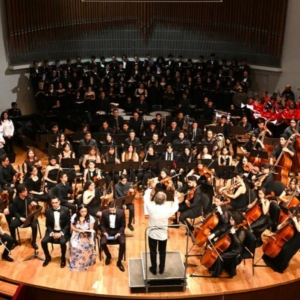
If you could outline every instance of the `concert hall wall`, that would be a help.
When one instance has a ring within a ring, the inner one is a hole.
[[[243,2],[236,0],[224,0],[222,4],[152,3],[109,3],[103,4],[83,3],[79,0],[60,1],[34,0],[21,1],[13,0],[1,0],[1,7],[0,39],[0,65],[3,71],[0,75],[0,86],[1,92],[0,109],[7,108],[10,102],[16,100],[26,113],[33,109],[33,102],[27,100],[32,98],[25,70],[9,71],[8,66],[28,66],[34,60],[75,58],[78,54],[87,59],[93,54],[98,57],[103,55],[109,58],[113,53],[120,57],[124,52],[129,56],[136,54],[143,58],[148,52],[154,57],[161,55],[166,57],[171,52],[176,58],[180,53],[186,58],[196,59],[202,53],[206,58],[214,51],[219,59],[226,58],[230,61],[233,57],[239,59],[246,57],[251,65],[261,66],[253,70],[253,91],[257,92],[267,88],[271,92],[285,85],[289,74],[279,71],[289,65],[297,74],[300,64],[293,45],[298,43],[297,30],[287,30],[294,24],[298,24],[299,0],[285,0],[263,1],[255,0]],[[291,74],[294,81],[290,80],[296,94],[297,79]],[[295,57],[291,60],[293,53]]]

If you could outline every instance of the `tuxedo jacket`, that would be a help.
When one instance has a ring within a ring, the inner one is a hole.
[[[121,235],[124,234],[125,226],[125,214],[123,209],[121,209],[117,208],[116,211],[115,228]],[[110,215],[109,209],[105,209],[102,213],[102,215],[100,225],[100,230],[101,230],[103,234],[108,232],[110,228],[109,213]]]
[[[68,208],[66,207],[60,206],[60,224],[61,230],[66,238],[70,236],[70,213]],[[53,208],[49,208],[46,212],[46,234],[49,234],[54,231],[54,210]]]

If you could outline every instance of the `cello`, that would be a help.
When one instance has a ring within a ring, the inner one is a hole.
[[[277,230],[275,234],[269,237],[267,241],[263,243],[262,249],[265,255],[266,255],[272,258],[276,257],[280,252],[284,244],[291,239],[294,235],[295,231],[292,223],[292,219],[293,215],[287,218],[284,222],[279,225],[280,229]]]
[[[292,159],[293,163],[292,166],[292,172],[296,173],[300,172],[300,136],[298,132],[299,130],[300,120],[298,120],[297,123],[295,132],[295,136],[294,145],[293,145],[295,150],[295,154]]]

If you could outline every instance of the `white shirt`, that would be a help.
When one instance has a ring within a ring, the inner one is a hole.
[[[53,215],[54,213],[54,229],[55,231],[59,231],[61,230],[60,223],[60,212],[59,212],[55,210],[54,209]],[[59,207],[58,209],[60,209]]]
[[[115,228],[116,216],[115,214],[110,214],[109,217],[109,224],[110,228]]]
[[[178,211],[179,205],[179,201],[177,197],[174,197],[174,202],[172,207],[165,203],[161,205],[156,204],[150,200],[151,196],[151,189],[147,189],[144,196],[145,212],[149,214],[149,225],[158,227],[152,227],[148,229],[148,234],[152,239],[159,240],[164,241],[162,240],[167,240],[168,236],[168,220],[174,213]]]
[[[3,127],[3,135],[4,137],[9,136],[13,136],[14,134],[14,126],[12,121],[10,120],[4,120],[2,121]]]

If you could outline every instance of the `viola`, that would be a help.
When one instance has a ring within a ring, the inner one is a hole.
[[[256,175],[257,174],[260,172],[258,167],[254,166],[251,162],[249,162],[244,165],[243,166],[244,171],[247,172],[251,172]]]
[[[288,241],[293,237],[295,232],[294,227],[292,224],[292,217],[288,217],[284,222],[279,225],[282,228],[278,229],[274,235],[269,237],[267,241],[263,243],[262,249],[265,255],[266,255],[272,258],[276,257],[280,252],[284,244]]]
[[[161,183],[168,189],[166,190],[170,190],[174,188],[173,182],[170,176],[166,176],[166,177],[160,180],[160,184]]]
[[[207,240],[209,235],[210,235],[212,230],[217,226],[219,222],[219,218],[217,214],[214,212],[210,214],[209,214],[200,226],[196,228],[194,235],[195,236],[196,244],[200,247],[204,245]]]
[[[197,188],[198,187],[192,187],[194,188],[190,188],[187,194],[186,200],[191,201],[194,197],[195,192]]]

